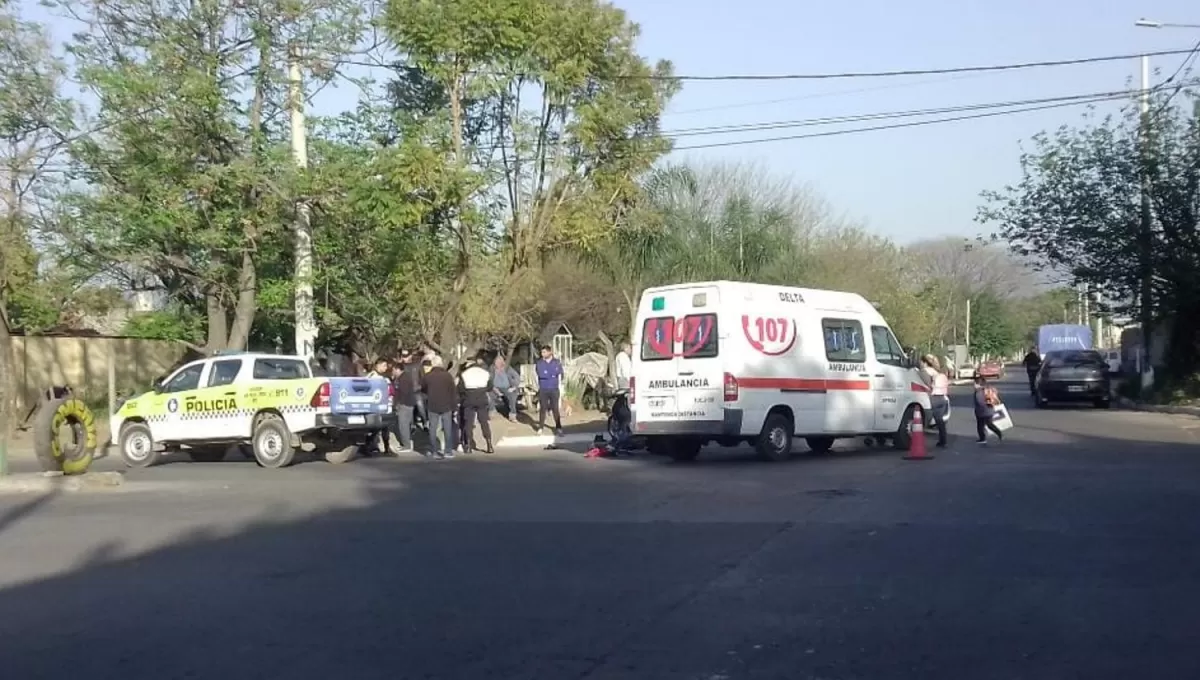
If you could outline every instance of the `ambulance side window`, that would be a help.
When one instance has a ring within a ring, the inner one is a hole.
[[[670,317],[647,318],[643,323],[640,357],[641,361],[659,361],[673,358],[675,333],[674,318]]]
[[[861,324],[856,320],[833,319],[822,319],[822,325],[827,359],[832,362],[849,363],[863,363],[866,359],[866,355]]]
[[[717,318],[716,314],[700,314],[698,315],[691,315],[684,318],[687,330],[687,334],[682,342],[681,353],[684,358],[712,358],[718,356],[719,351]]]
[[[212,387],[216,387],[228,385],[233,383],[241,369],[242,361],[238,359],[236,360],[223,360],[213,362],[211,366],[207,386]]]
[[[883,364],[900,367],[904,367],[906,363],[906,358],[902,349],[888,328],[879,326],[871,326],[873,348],[877,360]]]

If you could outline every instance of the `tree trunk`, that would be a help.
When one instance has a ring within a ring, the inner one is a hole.
[[[256,286],[257,282],[255,264],[249,250],[244,250],[242,256],[242,262],[238,280],[238,293],[233,322],[226,348],[234,350],[246,350],[251,329],[256,313]]]
[[[606,356],[606,377],[609,378],[611,384],[615,384],[615,378],[616,374],[615,365],[615,345],[603,330],[597,332],[598,338],[604,347]]]
[[[13,363],[11,334],[9,329],[6,310],[0,308],[0,476],[8,475],[8,449],[16,418],[15,399],[16,380]]]
[[[207,311],[207,335],[206,350],[210,353],[214,351],[224,349],[228,339],[228,321],[227,310],[218,292],[210,290],[205,296]]]

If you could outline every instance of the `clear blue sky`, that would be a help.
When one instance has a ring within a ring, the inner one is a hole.
[[[982,2],[932,1],[836,3],[771,0],[616,0],[642,28],[641,52],[647,57],[672,59],[679,74],[826,72],[914,69],[1051,60],[1189,47],[1200,41],[1200,29],[1137,29],[1132,22],[1143,16],[1157,21],[1200,24],[1200,3],[1177,0],[1082,0]],[[980,190],[999,187],[1018,178],[1018,143],[1041,130],[1079,120],[1083,106],[924,127],[686,152],[684,158],[744,159],[812,183],[840,210],[866,221],[869,228],[902,241],[940,234],[972,235],[982,230],[973,220]],[[1138,74],[1134,60],[998,74],[799,82],[691,82],[674,101],[664,127],[680,128],[847,115],[1121,90]],[[804,129],[689,138],[680,145],[801,133]],[[1171,74],[1183,58],[1170,56],[1151,63],[1161,71],[1152,84]]]
[[[1174,23],[1200,23],[1200,4],[1183,0],[1082,0],[982,2],[911,0],[905,2],[815,3],[781,0],[616,0],[642,28],[640,50],[645,57],[671,59],[680,75],[837,72],[921,69],[1067,59],[1192,47],[1200,38],[1200,29],[1137,29],[1133,24],[1139,17]],[[903,242],[941,234],[971,236],[983,230],[973,221],[982,189],[996,189],[1018,178],[1018,144],[1039,131],[1079,120],[1083,106],[931,126],[677,153],[682,158],[748,161],[816,187],[838,211],[865,222],[868,228]],[[821,81],[689,82],[671,105],[664,127],[674,129],[826,117],[1053,97],[1125,89],[1137,75],[1137,60],[999,73]],[[312,110],[328,114],[350,107],[356,94],[353,87],[332,87],[316,96]],[[680,139],[679,145],[787,135],[833,128],[822,127],[729,135],[706,135]],[[22,3],[30,18],[48,22],[59,40],[80,28],[48,14],[31,0]],[[1154,84],[1173,72],[1183,58],[1172,56],[1154,62]]]

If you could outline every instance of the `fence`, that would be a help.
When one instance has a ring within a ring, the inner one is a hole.
[[[122,391],[144,388],[172,367],[188,350],[175,342],[111,337],[13,336],[12,340],[14,384],[3,388],[14,390],[18,415],[22,418],[32,410],[42,392],[54,385],[70,385],[82,399],[94,405],[106,402],[109,386],[109,357],[113,358],[116,390]]]

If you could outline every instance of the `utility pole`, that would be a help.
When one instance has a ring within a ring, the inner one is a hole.
[[[311,358],[314,354],[317,331],[314,316],[312,273],[313,268],[312,257],[311,209],[307,197],[301,197],[297,202],[294,229],[295,248],[294,267],[295,355]],[[295,42],[288,45],[289,98],[292,155],[302,174],[308,167],[304,97],[299,50]]]
[[[966,301],[966,322],[964,343],[967,351],[967,355],[969,358],[971,354],[970,349],[971,310],[971,301],[968,297]]]
[[[1141,161],[1140,165],[1141,187],[1139,250],[1141,284],[1140,297],[1140,316],[1142,336],[1142,386],[1148,389],[1153,383],[1153,369],[1151,363],[1151,351],[1153,327],[1153,235],[1150,189],[1150,178],[1147,169],[1149,159],[1151,130],[1150,107],[1150,69],[1148,56],[1142,55],[1140,59],[1140,79]]]

